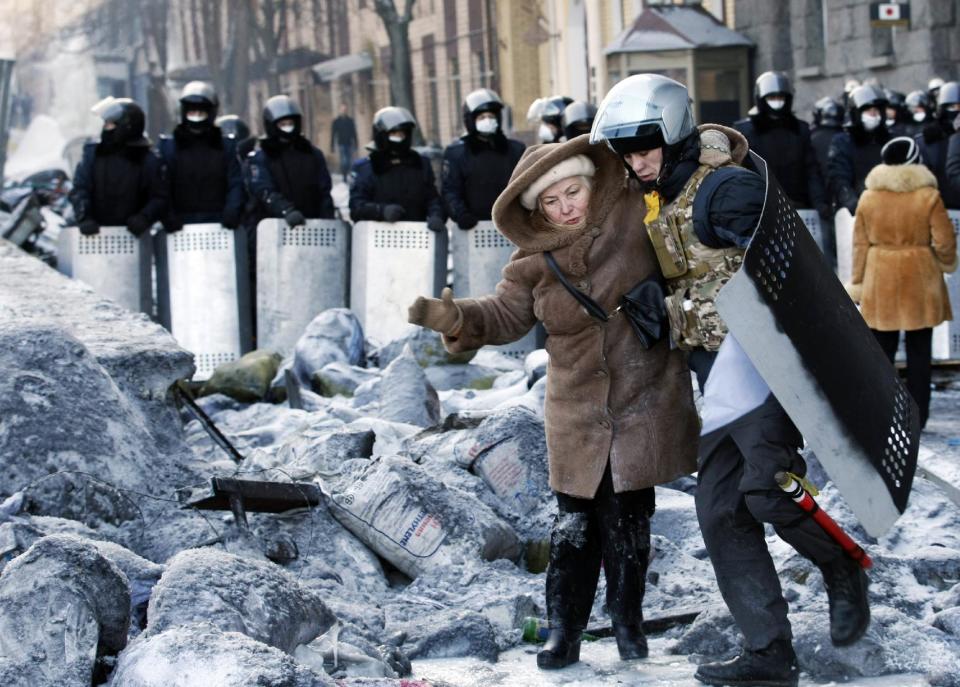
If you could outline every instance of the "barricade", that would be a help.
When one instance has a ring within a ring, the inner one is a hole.
[[[207,380],[218,365],[237,359],[251,347],[250,289],[246,234],[242,231],[228,230],[217,224],[191,224],[172,234],[161,232],[156,240],[159,308],[161,322],[170,331],[181,346],[195,354],[196,371],[194,380]]]
[[[455,296],[460,298],[485,296],[494,294],[496,285],[500,281],[502,269],[508,262],[516,246],[498,231],[492,221],[479,222],[472,230],[461,230],[452,222],[448,224],[451,234],[451,252],[453,260],[453,288]],[[513,357],[523,359],[529,353],[537,348],[535,329],[518,341],[509,344],[487,347]]]
[[[417,296],[438,296],[446,281],[448,239],[446,232],[436,233],[429,230],[424,222],[359,222],[353,226],[351,245],[350,306],[361,322],[366,336],[381,344],[385,344],[412,331],[414,326],[407,323],[407,309]]]
[[[283,355],[291,353],[298,339],[315,316],[326,309],[347,306],[348,300],[350,256],[350,227],[341,220],[310,219],[302,226],[290,227],[281,219],[265,219],[257,226],[257,278],[256,282],[257,326],[257,346],[279,352]]]
[[[77,227],[63,227],[59,233],[57,267],[60,272],[87,284],[97,293],[116,302],[130,311],[152,313],[151,252],[150,236],[146,233],[139,238],[130,233],[126,227],[109,226],[100,228],[99,233],[92,235],[82,235]]]

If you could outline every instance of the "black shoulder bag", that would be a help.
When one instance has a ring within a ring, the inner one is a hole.
[[[617,307],[609,314],[594,300],[573,286],[562,273],[550,251],[544,251],[544,257],[549,267],[567,291],[576,299],[589,315],[603,322],[607,322],[622,311],[644,348],[649,349],[662,339],[668,329],[664,288],[659,275],[648,278],[638,283],[622,296]]]

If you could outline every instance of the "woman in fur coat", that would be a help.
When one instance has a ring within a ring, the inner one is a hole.
[[[547,330],[549,359],[545,411],[550,483],[559,504],[552,535],[545,593],[550,635],[537,660],[540,668],[560,668],[579,660],[580,638],[590,616],[602,562],[607,582],[607,602],[621,659],[646,657],[641,608],[650,544],[649,519],[654,510],[654,486],[695,470],[698,424],[684,355],[663,340],[646,350],[622,315],[602,323],[589,316],[549,268],[543,252],[550,251],[567,280],[611,313],[623,295],[644,278],[658,274],[658,265],[642,222],[642,197],[637,187],[628,185],[624,163],[605,146],[590,146],[588,134],[567,142],[528,148],[492,210],[497,229],[517,246],[492,296],[454,300],[448,288],[441,299],[419,298],[410,308],[408,321],[441,332],[449,351],[466,351],[518,340],[540,320]]]
[[[855,218],[852,279],[848,289],[852,298],[860,303],[862,315],[888,357],[893,363],[901,331],[905,332],[907,357],[907,386],[919,406],[921,425],[925,425],[928,416],[930,395],[932,327],[952,318],[950,301],[943,275],[957,269],[956,235],[937,188],[936,178],[920,161],[916,142],[905,136],[888,141],[882,150],[883,164],[876,166],[866,177],[866,189],[859,200]]]

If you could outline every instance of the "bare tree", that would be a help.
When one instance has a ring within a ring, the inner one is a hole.
[[[389,73],[392,104],[407,109],[416,117],[413,94],[413,79],[409,33],[409,24],[411,20],[415,0],[403,0],[403,14],[398,12],[394,0],[374,0],[375,11],[381,19],[388,34],[390,47],[390,66]]]
[[[269,92],[274,95],[280,92],[278,60],[286,33],[287,9],[288,4],[287,0],[251,0],[256,8],[252,11],[253,26],[256,39],[253,43],[255,57],[264,69]]]

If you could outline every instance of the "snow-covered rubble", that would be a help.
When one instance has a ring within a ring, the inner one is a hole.
[[[545,555],[557,506],[548,485],[543,409],[548,359],[544,350],[520,361],[487,349],[471,356],[446,356],[438,335],[422,331],[374,350],[349,310],[327,310],[312,322],[263,395],[278,402],[288,369],[299,386],[304,407],[210,394],[197,401],[244,458],[235,463],[190,416],[178,414],[167,389],[191,372],[189,357],[161,329],[58,277],[42,274],[0,244],[0,424],[0,464],[5,476],[0,499],[22,490],[0,507],[0,676],[30,675],[34,685],[108,684],[117,687],[262,685],[292,687],[339,684],[395,686],[413,670],[408,686],[545,684],[520,636],[525,617],[543,617]],[[826,597],[819,571],[769,532],[768,539],[790,606],[803,681],[852,679],[863,685],[960,685],[960,508],[944,485],[960,452],[940,435],[925,435],[924,469],[948,476],[940,481],[918,472],[909,509],[881,540],[868,539],[833,486],[824,483],[819,503],[863,543],[876,563],[870,572],[874,622],[863,641],[845,650],[830,645]],[[554,684],[693,684],[694,661],[734,654],[741,639],[718,593],[696,520],[693,477],[658,487],[644,614],[647,619],[701,610],[698,619],[654,637],[649,662],[619,663],[609,640],[584,645],[582,664],[550,677]],[[206,486],[213,476],[316,484],[323,495],[319,506],[278,513],[248,512],[246,527],[227,511],[199,513],[173,502],[176,491]],[[608,626],[602,579],[589,626]],[[957,397],[938,411],[955,417],[941,432],[957,434]],[[52,305],[36,293],[65,292],[68,306]],[[811,473],[824,477],[811,457]]]

